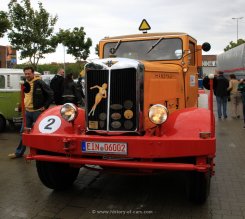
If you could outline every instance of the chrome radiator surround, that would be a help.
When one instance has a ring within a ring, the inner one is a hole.
[[[85,72],[86,95],[85,99],[86,119],[86,128],[87,132],[93,132],[105,134],[111,134],[140,133],[142,128],[141,119],[143,107],[143,83],[144,67],[142,63],[135,60],[123,58],[109,58],[105,59],[100,59],[94,60],[85,66]]]

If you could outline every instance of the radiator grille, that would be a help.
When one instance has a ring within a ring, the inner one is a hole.
[[[86,88],[87,100],[87,108],[86,112],[87,118],[87,124],[88,130],[100,131],[136,131],[137,127],[137,117],[138,119],[137,110],[136,85],[136,68],[125,68],[127,69],[99,70],[89,70],[87,73],[87,84]],[[93,113],[92,109],[96,100],[96,96],[99,92],[99,88],[93,86],[97,86],[101,87],[105,83],[108,85],[106,90],[107,98],[102,98],[96,107]],[[90,88],[95,87],[92,89]]]

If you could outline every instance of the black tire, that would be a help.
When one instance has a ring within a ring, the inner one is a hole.
[[[0,117],[0,132],[3,132],[5,130],[6,124],[6,120],[1,114]]]
[[[58,190],[63,190],[69,188],[74,182],[77,178],[79,171],[80,168],[71,168],[69,164],[40,161],[36,161],[36,166],[38,174],[39,177],[42,183],[47,187],[51,189]]]
[[[209,171],[207,172],[191,172],[189,173],[187,189],[187,194],[189,198],[190,201],[197,204],[201,204],[205,203],[210,191],[210,186],[211,176]]]

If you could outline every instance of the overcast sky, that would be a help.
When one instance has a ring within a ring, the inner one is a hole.
[[[231,18],[244,17],[238,20],[238,37],[245,39],[245,4],[245,0],[190,0],[186,1],[180,0],[124,0],[122,1],[111,0],[41,0],[45,9],[53,16],[58,15],[58,20],[55,27],[55,33],[60,29],[71,29],[83,26],[87,36],[91,38],[93,42],[90,58],[95,58],[94,51],[94,47],[100,40],[106,36],[115,36],[119,35],[139,33],[138,28],[143,18],[147,20],[151,27],[150,32],[185,32],[197,39],[198,43],[208,42],[212,45],[210,52],[202,54],[220,54],[230,41],[237,41],[237,21]],[[64,50],[63,46],[58,46],[57,52],[46,56],[40,63],[61,62],[65,59],[68,63],[75,60],[69,55],[64,55]],[[9,0],[0,0],[0,10],[7,11]],[[0,39],[0,45],[9,45],[6,33],[4,38]],[[33,8],[38,9],[37,0],[31,0]],[[18,63],[24,62],[18,59]]]

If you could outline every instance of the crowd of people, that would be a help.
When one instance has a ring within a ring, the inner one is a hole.
[[[72,103],[76,105],[82,104],[84,94],[81,86],[73,81],[73,73],[67,73],[66,76],[63,68],[59,69],[57,73],[51,81],[49,86],[42,80],[40,76],[36,75],[34,69],[31,67],[24,67],[24,73],[26,81],[23,86],[25,95],[24,98],[25,115],[26,125],[27,128],[31,128],[37,119],[40,114],[50,106],[54,102],[57,106],[66,103]],[[8,154],[9,158],[19,158],[23,156],[26,150],[26,146],[22,144],[22,137],[14,153]],[[22,123],[22,125],[20,133],[22,133],[24,128]]]
[[[229,80],[225,77],[223,72],[221,71],[215,75],[213,82],[214,95],[216,96],[217,108],[217,114],[219,119],[223,118],[226,119],[228,118],[227,111],[227,104],[229,100],[230,102],[230,117],[233,119],[240,119],[242,115],[240,114],[243,113],[243,117],[244,123],[243,128],[245,128],[245,79],[242,79],[238,80],[234,74],[230,74],[229,76]],[[204,88],[209,89],[210,89],[209,79],[207,75],[203,80],[203,84]]]
[[[50,84],[50,88],[53,90],[54,94],[54,101],[56,105],[60,105],[66,103],[72,103],[76,105],[81,105],[83,100],[84,96],[83,90],[80,83],[79,82],[76,84],[73,79],[73,74],[71,73],[67,73],[64,78],[64,69],[60,69],[58,72],[51,81]]]

